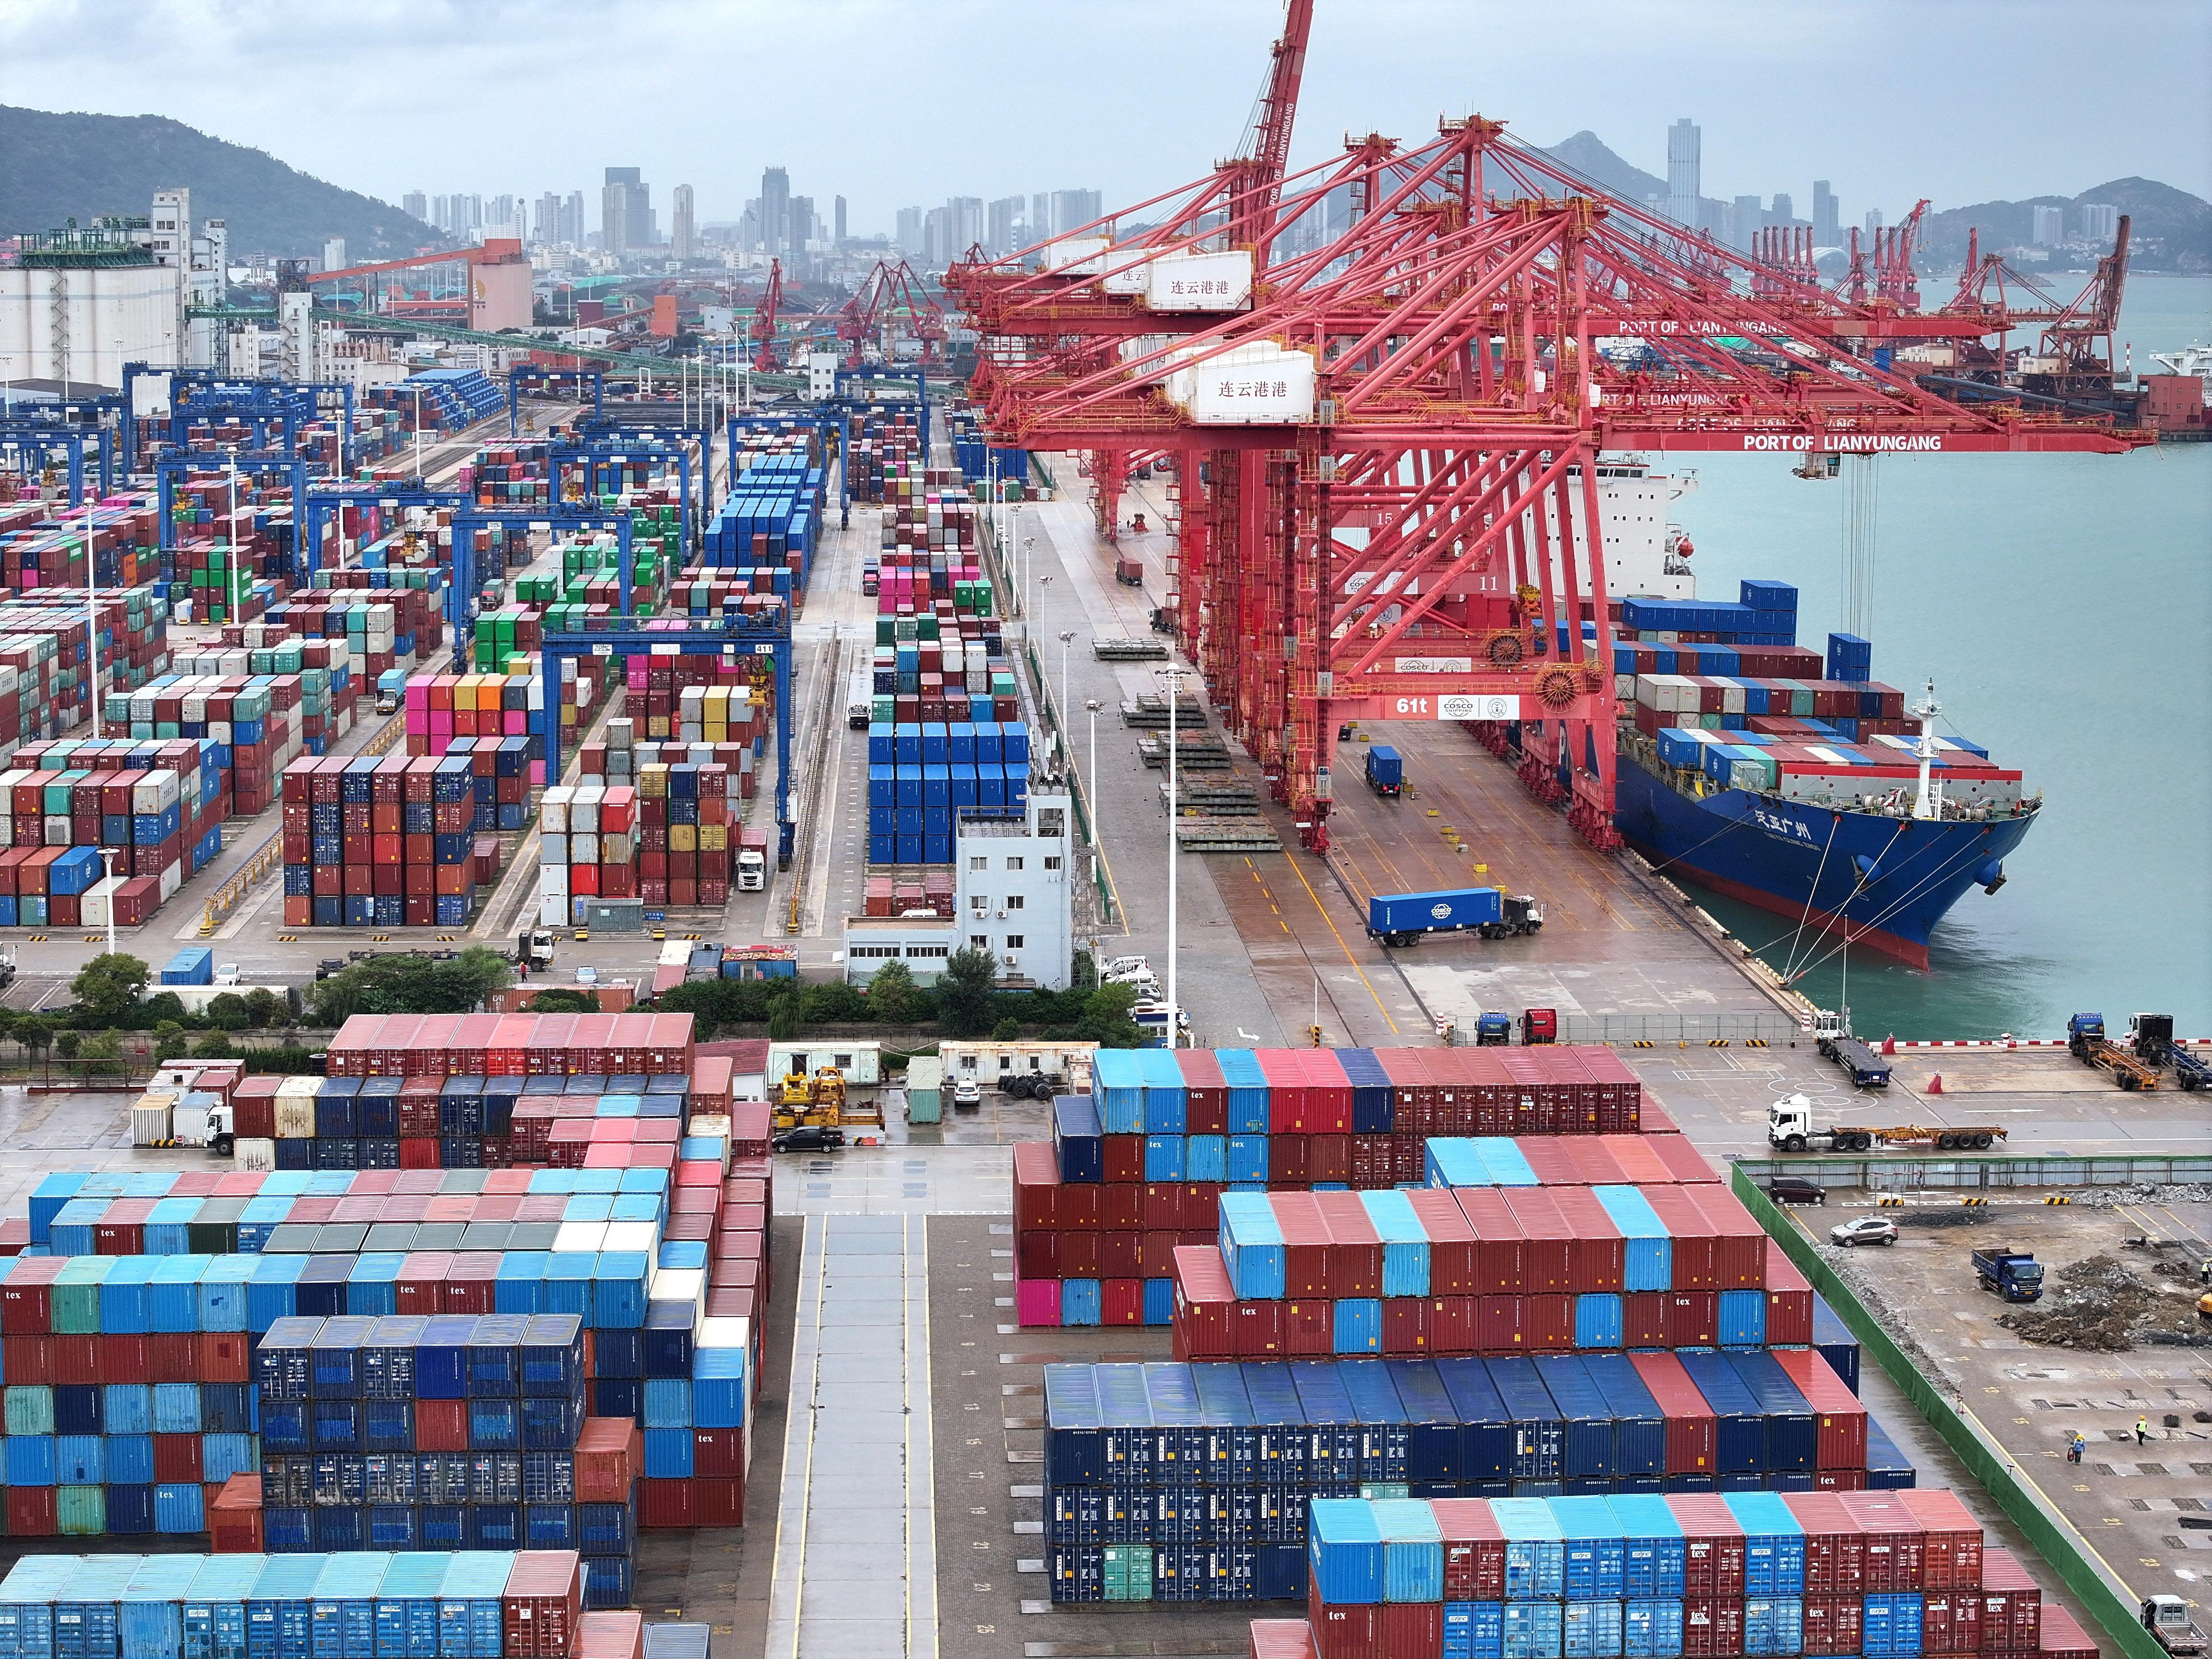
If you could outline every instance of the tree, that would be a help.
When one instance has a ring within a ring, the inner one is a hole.
[[[1098,985],[1086,995],[1085,1011],[1073,1027],[1072,1034],[1077,1040],[1095,1042],[1107,1048],[1133,1048],[1142,1046],[1147,1039],[1129,1015],[1136,997],[1133,989],[1127,985]]]
[[[112,1019],[131,1006],[151,975],[146,962],[128,953],[101,954],[92,958],[76,973],[70,988],[77,1001],[87,1012],[105,1019]]]
[[[233,1058],[235,1052],[227,1034],[222,1029],[207,1032],[192,1049],[193,1057],[210,1060]]]
[[[948,1035],[958,1038],[980,1036],[994,1024],[997,964],[989,951],[969,947],[951,955],[937,982],[939,1024]]]
[[[110,1027],[106,1031],[84,1037],[79,1047],[80,1056],[88,1062],[88,1071],[97,1073],[122,1073],[122,1037],[119,1030]]]
[[[54,1027],[42,1016],[33,1013],[15,1019],[11,1025],[9,1035],[27,1050],[34,1054],[44,1053],[54,1041]]]
[[[264,1029],[289,1017],[289,1006],[286,1000],[267,987],[258,987],[247,992],[245,1000],[252,1025],[257,1029]]]
[[[82,1044],[81,1034],[73,1029],[60,1031],[53,1042],[55,1050],[64,1061],[74,1060],[79,1054]]]
[[[181,1024],[173,1020],[163,1022],[154,1028],[152,1034],[155,1042],[154,1056],[158,1063],[186,1055],[189,1047],[189,1040]]]
[[[187,1017],[182,1000],[175,992],[164,990],[149,997],[133,1011],[138,1018],[148,1022],[147,1029],[151,1030],[164,1023],[182,1023]]]
[[[435,961],[418,953],[393,954],[357,963],[316,984],[312,994],[316,1018],[333,1026],[358,1013],[455,1013],[470,1012],[512,980],[512,968],[505,957],[487,947],[473,946],[450,960]]]
[[[775,997],[768,1007],[767,1030],[770,1041],[791,1041],[799,1036],[803,1024],[801,999],[795,992]]]
[[[889,960],[878,967],[866,987],[866,998],[876,1018],[884,1024],[901,1026],[915,1024],[927,1001],[906,963],[901,960]]]
[[[530,1002],[531,1012],[540,1013],[565,1012],[598,1012],[600,1007],[598,992],[562,988],[552,988],[535,994]]]
[[[206,1013],[208,1023],[225,1032],[244,1030],[252,1022],[249,1006],[245,998],[234,993],[223,993],[210,1000]]]
[[[1010,1017],[1000,1019],[991,1032],[992,1040],[1000,1042],[1014,1042],[1021,1040],[1023,1026],[1019,1019]]]

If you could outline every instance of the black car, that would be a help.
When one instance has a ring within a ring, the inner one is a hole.
[[[842,1128],[811,1126],[803,1126],[778,1133],[772,1139],[772,1150],[776,1152],[821,1152],[842,1148],[846,1143]]]
[[[1770,1181],[1766,1188],[1767,1194],[1774,1202],[1819,1206],[1826,1204],[1826,1190],[1819,1183],[1802,1177],[1778,1176]]]

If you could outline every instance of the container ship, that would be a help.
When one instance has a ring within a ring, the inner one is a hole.
[[[1608,527],[1652,525],[1607,547],[1608,575],[1623,594],[1614,649],[1619,729],[1615,827],[1658,869],[1920,969],[1927,967],[1931,932],[1971,886],[1994,894],[2005,880],[2004,860],[2033,826],[2041,799],[2022,793],[2021,772],[2001,769],[1978,744],[1936,734],[1934,686],[1911,708],[1903,692],[1872,679],[1872,646],[1858,636],[1832,632],[1822,652],[1798,644],[1797,592],[1781,581],[1745,580],[1731,603],[1698,599],[1687,541],[1657,513],[1607,513]],[[1653,477],[1639,466],[1608,464],[1607,489],[1673,498],[1690,483]]]

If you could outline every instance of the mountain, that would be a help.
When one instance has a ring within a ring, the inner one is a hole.
[[[2034,208],[2062,209],[2068,235],[2079,234],[2078,208],[2086,204],[2108,204],[2131,216],[2130,265],[2136,269],[2198,273],[2212,271],[2212,204],[2171,185],[2134,175],[2099,185],[2072,197],[2048,195],[2014,201],[1997,200],[1931,213],[1923,220],[1920,245],[1928,252],[1922,268],[1964,263],[1969,228],[1978,228],[1984,252],[2033,243]],[[2061,268],[2087,267],[2105,248],[2056,250],[2050,263]]]
[[[1642,206],[1656,197],[1663,204],[1668,190],[1666,179],[1639,170],[1612,151],[1595,133],[1584,129],[1544,152],[1552,158],[1594,180],[1611,193]]]
[[[0,105],[0,235],[58,228],[70,216],[84,224],[101,214],[146,215],[156,188],[190,187],[193,219],[223,218],[234,256],[260,253],[319,258],[325,237],[343,236],[349,261],[368,262],[450,245],[445,234],[389,204],[301,173],[264,152],[224,142],[169,118],[56,112]]]

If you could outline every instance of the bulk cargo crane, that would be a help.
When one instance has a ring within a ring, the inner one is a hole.
[[[1960,406],[1857,355],[1869,338],[1918,336],[1903,313],[1869,318],[1845,343],[1826,293],[1818,317],[1759,295],[1759,264],[1586,185],[1489,118],[1444,121],[1435,140],[1412,149],[1377,134],[1347,141],[1343,156],[1286,179],[1262,220],[1241,225],[1244,247],[1222,249],[1224,210],[1254,198],[1231,169],[1127,210],[1157,223],[1139,245],[1091,247],[1055,271],[1051,245],[947,274],[984,339],[974,386],[995,441],[1029,447],[1175,453],[1182,489],[1172,596],[1184,645],[1311,849],[1327,849],[1335,731],[1340,720],[1448,720],[1522,727],[1524,779],[1595,847],[1612,848],[1616,706],[1596,467],[1606,451],[1774,453],[2122,452],[2141,440],[2102,422]],[[1254,255],[1331,198],[1352,203],[1351,222],[1335,236],[1261,265]],[[1185,310],[1159,278],[1207,260],[1237,300],[1233,309]],[[1614,366],[1595,343],[1624,336],[1647,344],[1633,370]]]
[[[872,342],[878,344],[888,366],[896,356],[896,338],[902,331],[917,341],[921,368],[942,368],[948,332],[944,308],[928,296],[921,278],[903,258],[895,265],[879,259],[839,313],[836,326],[836,337],[844,347],[843,369],[854,373],[864,368],[864,348]]]

